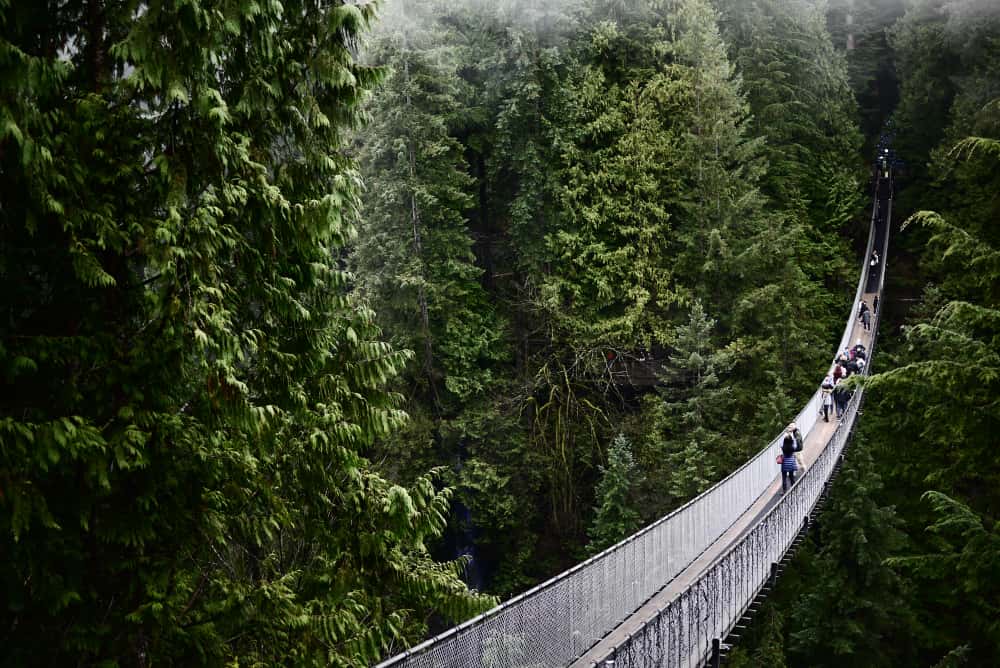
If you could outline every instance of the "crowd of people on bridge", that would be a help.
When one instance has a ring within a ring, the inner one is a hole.
[[[847,379],[852,375],[865,373],[869,352],[859,336],[853,346],[846,346],[837,355],[832,368],[822,381],[819,413],[824,422],[829,422],[832,414],[839,421],[846,412],[853,390],[848,387]],[[874,174],[875,197],[873,219],[876,246],[883,247],[885,230],[891,211],[891,168],[899,162],[889,148],[893,134],[891,126],[887,124],[887,130],[880,136]],[[781,466],[783,491],[790,489],[794,483],[798,472],[804,469],[801,454],[805,442],[794,421],[786,429],[780,441],[781,452],[775,460]],[[878,292],[881,288],[882,262],[877,249],[873,248],[867,258],[867,282],[864,288],[867,293],[875,293],[870,306],[863,298],[859,301],[856,312],[857,317],[864,332],[870,334],[879,308],[879,297]]]
[[[837,355],[831,371],[825,377],[821,385],[820,414],[825,422],[829,422],[832,413],[837,420],[841,419],[846,411],[853,390],[849,388],[846,381],[850,376],[863,373],[868,360],[868,351],[861,338],[857,338],[854,346],[846,346]],[[797,472],[804,469],[801,457],[804,441],[797,424],[793,422],[786,429],[781,441],[781,452],[776,461],[781,465],[782,479],[782,490],[786,491],[794,484]],[[872,308],[862,299],[858,306],[858,317],[865,332],[871,331],[873,317],[877,312],[879,298],[875,295]]]

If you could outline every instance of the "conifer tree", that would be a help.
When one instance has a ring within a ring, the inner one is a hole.
[[[893,113],[899,99],[899,83],[895,72],[897,52],[891,46],[889,33],[894,24],[913,3],[908,0],[881,0],[877,2],[865,2],[857,0],[827,0],[826,4],[827,26],[836,49],[845,56],[848,67],[848,80],[856,100],[864,134],[873,144],[889,114]]]
[[[608,467],[600,467],[601,479],[596,488],[596,498],[598,503],[595,516],[588,532],[591,540],[588,546],[588,552],[596,553],[622,540],[640,527],[640,514],[634,509],[631,492],[640,481],[638,472],[628,439],[622,434],[618,433],[608,450]]]
[[[789,655],[793,663],[820,666],[880,666],[890,664],[913,664],[913,648],[898,647],[888,639],[916,635],[903,580],[894,569],[886,565],[886,560],[902,551],[905,537],[900,530],[901,522],[892,507],[880,506],[877,500],[882,484],[874,459],[863,438],[853,445],[844,468],[838,477],[829,507],[821,516],[821,547],[809,566],[812,577],[804,583],[809,587],[797,600],[788,618],[790,640]],[[866,430],[866,437],[870,437],[872,430]]]
[[[362,136],[363,170],[375,186],[368,188],[361,240],[353,256],[361,289],[378,308],[387,332],[398,345],[412,347],[433,365],[413,364],[403,379],[409,413],[414,417],[407,428],[378,444],[385,468],[405,478],[433,463],[448,462],[457,492],[452,525],[441,550],[474,535],[476,558],[488,588],[510,596],[547,574],[534,552],[539,536],[538,523],[548,514],[537,498],[544,495],[546,473],[560,470],[542,464],[518,405],[520,392],[511,363],[506,301],[489,292],[499,261],[494,254],[496,232],[486,224],[502,204],[481,199],[492,189],[480,163],[491,142],[483,116],[494,112],[509,75],[498,64],[509,55],[492,30],[508,16],[520,35],[535,21],[548,26],[548,11],[517,13],[506,3],[476,6],[429,2],[391,6],[370,54],[393,72],[374,100],[375,121]],[[412,198],[418,205],[422,251],[415,253]],[[413,170],[397,149],[404,146],[414,149]],[[421,338],[421,302],[427,302],[426,337]]]
[[[925,162],[914,173],[919,181],[904,196],[917,205],[932,205],[941,212],[919,211],[905,225],[899,242],[922,252],[921,278],[930,281],[895,354],[896,366],[873,377],[867,395],[866,420],[879,435],[876,458],[890,483],[882,494],[896,504],[910,539],[905,550],[885,563],[905,578],[913,596],[890,611],[894,619],[916,619],[915,643],[897,644],[896,655],[881,663],[958,665],[992,660],[998,649],[994,608],[996,585],[997,542],[995,536],[998,473],[990,435],[995,429],[997,289],[996,176],[998,116],[989,92],[999,79],[995,41],[984,37],[996,33],[996,16],[979,11],[978,2],[961,2],[945,6],[915,2],[893,33],[903,77],[903,105],[899,130],[900,144],[910,159]],[[839,646],[828,641],[815,645],[816,653],[850,649],[849,641]],[[874,603],[864,598],[863,616],[881,610],[882,596]],[[885,525],[873,517],[874,525],[864,522],[867,535]],[[863,647],[869,639],[854,631],[857,645]],[[953,76],[959,62],[964,76]],[[875,633],[886,627],[874,620]]]
[[[352,49],[374,13],[371,3],[298,1],[250,3],[34,3],[0,1],[0,226],[3,230],[0,369],[17,391],[0,399],[0,547],[7,567],[0,583],[0,643],[14,664],[224,665],[229,663],[369,666],[386,651],[422,637],[430,613],[458,621],[492,604],[492,599],[469,592],[457,577],[462,562],[436,563],[425,545],[442,531],[450,494],[436,485],[440,470],[401,487],[378,475],[364,457],[373,440],[398,428],[405,417],[383,385],[404,367],[406,356],[380,341],[373,313],[346,295],[341,250],[353,238],[359,176],[342,149],[345,132],[360,122],[359,102],[376,81],[376,72],[355,62]]]
[[[729,3],[723,17],[726,34],[753,113],[753,134],[768,137],[764,150],[768,166],[761,188],[777,203],[806,221],[823,250],[810,257],[809,273],[822,278],[844,270],[846,249],[832,237],[857,213],[861,199],[857,158],[862,139],[854,120],[855,103],[848,85],[845,60],[833,47],[819,3],[808,0],[784,2]]]
[[[565,83],[573,93],[566,105],[571,117],[565,120],[558,140],[563,147],[554,190],[555,214],[544,241],[549,270],[544,276],[537,295],[542,312],[555,328],[557,337],[578,348],[609,346],[631,348],[651,344],[658,324],[657,314],[677,300],[667,250],[671,237],[668,211],[662,206],[667,175],[676,158],[670,151],[676,140],[670,129],[670,108],[678,103],[679,87],[661,74],[648,81],[626,71],[614,71],[614,52],[627,49],[628,36],[611,23],[596,28],[590,46],[594,63]]]
[[[735,457],[728,447],[729,441],[719,427],[725,423],[732,408],[732,395],[723,378],[732,366],[732,361],[725,351],[716,349],[712,336],[715,321],[708,317],[700,302],[695,302],[690,311],[688,322],[675,328],[673,351],[663,374],[662,398],[654,409],[647,464],[657,475],[649,477],[656,488],[666,487],[672,505],[677,505],[705,490]],[[657,510],[664,512],[670,508],[660,505]]]
[[[774,604],[768,604],[762,612],[763,622],[763,638],[753,653],[751,666],[768,666],[774,668],[785,668],[789,665],[785,655],[784,646],[784,632],[783,625],[787,618]]]
[[[872,384],[881,407],[894,406],[881,417],[886,429],[897,435],[887,445],[887,452],[897,457],[893,470],[899,485],[912,494],[924,493],[934,515],[925,508],[910,509],[911,535],[928,525],[932,533],[917,540],[915,556],[894,562],[911,574],[922,601],[920,611],[931,631],[928,646],[947,649],[970,640],[969,653],[975,661],[994,655],[1000,646],[995,623],[994,605],[980,602],[994,599],[998,583],[995,572],[1000,546],[994,534],[1000,500],[995,492],[1000,475],[991,437],[1000,419],[995,406],[998,373],[997,326],[1000,321],[996,288],[1000,267],[996,247],[979,236],[974,219],[957,214],[967,225],[959,228],[933,212],[919,212],[913,220],[932,228],[929,245],[940,258],[938,269],[944,271],[943,293],[929,292],[945,298],[932,317],[908,329],[905,363],[874,378]],[[934,608],[950,610],[947,621],[929,619]],[[995,139],[977,138],[965,145],[991,146]],[[971,273],[958,267],[975,266],[978,270]]]
[[[926,179],[927,157],[943,138],[943,131],[948,127],[948,113],[955,95],[954,79],[950,76],[957,63],[956,54],[949,47],[947,35],[947,16],[942,10],[944,0],[919,0],[908,5],[906,13],[893,25],[889,35],[895,54],[896,68],[900,78],[900,101],[894,116],[896,123],[903,129],[894,145],[918,178]]]
[[[771,433],[781,425],[762,418],[755,401],[761,387],[774,387],[776,371],[788,380],[786,390],[798,394],[815,383],[814,375],[821,367],[827,328],[818,319],[801,317],[804,312],[812,312],[823,297],[817,277],[807,275],[802,266],[809,251],[802,226],[784,214],[769,212],[758,184],[765,174],[761,139],[751,139],[747,104],[715,23],[716,15],[705,2],[679,2],[677,58],[691,69],[692,95],[684,124],[691,129],[686,135],[686,174],[683,181],[694,186],[685,190],[677,224],[680,247],[676,258],[688,286],[719,315],[719,332],[730,341],[736,363],[733,376],[741,381],[734,391],[743,401],[734,413],[753,426],[739,430],[743,435]]]
[[[364,165],[368,186],[362,233],[356,256],[362,292],[370,296],[386,327],[401,344],[417,351],[420,371],[415,375],[438,414],[449,414],[490,384],[490,363],[501,356],[500,329],[493,309],[479,282],[483,270],[475,265],[465,212],[472,207],[472,179],[467,173],[460,143],[449,133],[461,112],[459,86],[449,54],[433,47],[433,34],[421,33],[404,26],[383,35],[384,47],[373,56],[388,58],[384,64],[391,74],[378,95],[365,144]]]
[[[835,52],[825,28],[820,4],[807,0],[788,2],[722,3],[722,25],[753,116],[750,133],[767,138],[761,150],[768,168],[759,181],[762,190],[770,199],[770,219],[760,232],[759,242],[740,259],[746,273],[753,273],[768,263],[771,281],[746,292],[736,309],[739,329],[748,333],[742,347],[755,357],[770,360],[772,364],[747,371],[754,377],[745,390],[762,396],[761,386],[780,387],[785,399],[770,391],[765,402],[783,404],[817,382],[816,375],[826,361],[829,332],[837,330],[846,302],[823,289],[825,285],[842,285],[846,295],[852,274],[847,245],[838,238],[858,211],[860,199],[856,153],[862,141],[853,120],[854,105],[842,57]],[[786,411],[776,424],[769,415],[765,424],[776,425],[788,417]]]

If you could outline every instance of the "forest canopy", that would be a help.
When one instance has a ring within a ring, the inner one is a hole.
[[[868,218],[870,146],[889,131],[902,164],[894,245],[882,358],[869,392],[857,463],[834,507],[851,521],[829,524],[804,578],[775,599],[793,612],[770,617],[744,655],[774,665],[931,665],[939,660],[983,662],[1000,653],[996,624],[997,577],[996,324],[1000,30],[989,0],[562,0],[296,0],[145,2],[0,0],[0,366],[7,390],[0,399],[0,665],[370,665],[538,583],[685,503],[743,463],[787,423],[821,380],[848,311]],[[866,625],[823,635],[845,594]],[[918,643],[888,643],[920,632]]]

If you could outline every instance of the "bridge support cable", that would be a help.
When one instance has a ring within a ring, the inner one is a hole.
[[[688,568],[725,534],[771,488],[778,476],[773,457],[783,435],[779,435],[736,471],[688,503],[607,550],[487,612],[379,664],[376,668],[533,668],[567,666],[583,656]],[[626,666],[702,666],[709,657],[712,640],[726,637],[770,575],[770,563],[779,562],[819,495],[854,420],[862,391],[857,391],[849,404],[847,413],[822,454],[781,501],[691,585],[596,665]],[[876,242],[877,205],[873,213],[861,276],[838,351],[848,345],[868,276],[868,261]],[[795,419],[803,433],[809,433],[817,423],[822,395],[818,389]],[[885,215],[881,243],[883,259],[889,218]],[[880,284],[884,276],[884,261],[879,264]],[[879,320],[874,316],[873,337]]]

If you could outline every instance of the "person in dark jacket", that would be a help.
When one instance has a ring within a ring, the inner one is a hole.
[[[841,419],[846,409],[849,397],[845,382],[841,379],[836,379],[833,394],[833,398],[836,411],[836,416],[838,420]]]
[[[782,488],[783,492],[791,488],[795,481],[795,476],[798,469],[795,457],[795,453],[802,450],[802,445],[789,428],[785,433],[782,443],[782,463],[781,467],[782,475]]]

